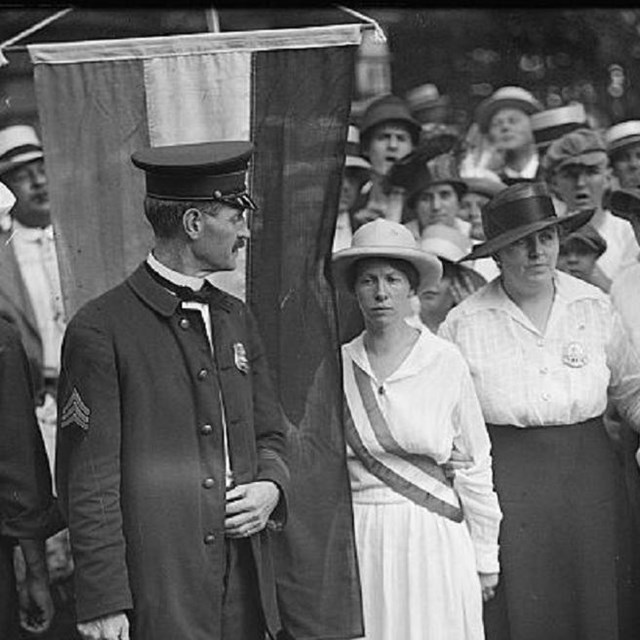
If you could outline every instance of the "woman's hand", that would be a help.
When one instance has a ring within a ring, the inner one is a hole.
[[[495,590],[498,584],[499,580],[499,573],[484,573],[480,572],[478,573],[481,585],[483,602],[487,602],[495,596]]]
[[[472,458],[462,453],[455,449],[453,449],[450,458],[442,465],[446,477],[452,480],[457,470],[464,470],[472,466],[474,462]]]

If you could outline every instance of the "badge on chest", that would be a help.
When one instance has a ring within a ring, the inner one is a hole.
[[[248,374],[250,369],[249,363],[244,345],[240,342],[233,343],[234,361],[235,365],[238,370],[244,374]]]
[[[572,368],[579,368],[583,367],[588,363],[589,359],[584,346],[579,342],[574,341],[566,344],[563,348],[562,360],[564,364]]]

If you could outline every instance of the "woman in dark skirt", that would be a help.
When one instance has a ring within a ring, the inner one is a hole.
[[[590,211],[557,218],[545,184],[517,184],[496,195],[483,211],[483,226],[487,240],[464,259],[494,256],[502,275],[452,309],[439,332],[459,346],[469,365],[492,440],[495,485],[504,515],[500,537],[501,581],[494,600],[485,606],[485,626],[488,640],[616,640],[620,638],[620,500],[620,472],[601,419],[609,396],[634,428],[640,429],[640,361],[607,298],[599,289],[556,270],[560,230],[572,231],[588,221]]]

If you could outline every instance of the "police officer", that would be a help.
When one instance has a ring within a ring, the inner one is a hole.
[[[145,261],[125,282],[87,304],[72,318],[64,341],[59,396],[59,438],[57,464],[58,489],[68,518],[76,569],[78,627],[84,638],[149,640],[260,639],[280,629],[267,530],[284,524],[288,470],[284,456],[284,424],[266,366],[264,351],[252,315],[241,301],[212,286],[205,278],[214,272],[234,270],[238,252],[249,238],[244,213],[256,207],[245,188],[245,174],[253,148],[249,142],[217,142],[143,149],[132,156],[133,163],[146,172],[145,214],[154,231],[155,245]]]

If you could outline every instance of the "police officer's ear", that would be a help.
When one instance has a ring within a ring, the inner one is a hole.
[[[204,215],[198,208],[190,207],[182,214],[182,226],[185,233],[190,239],[194,240],[200,238],[204,230]]]

